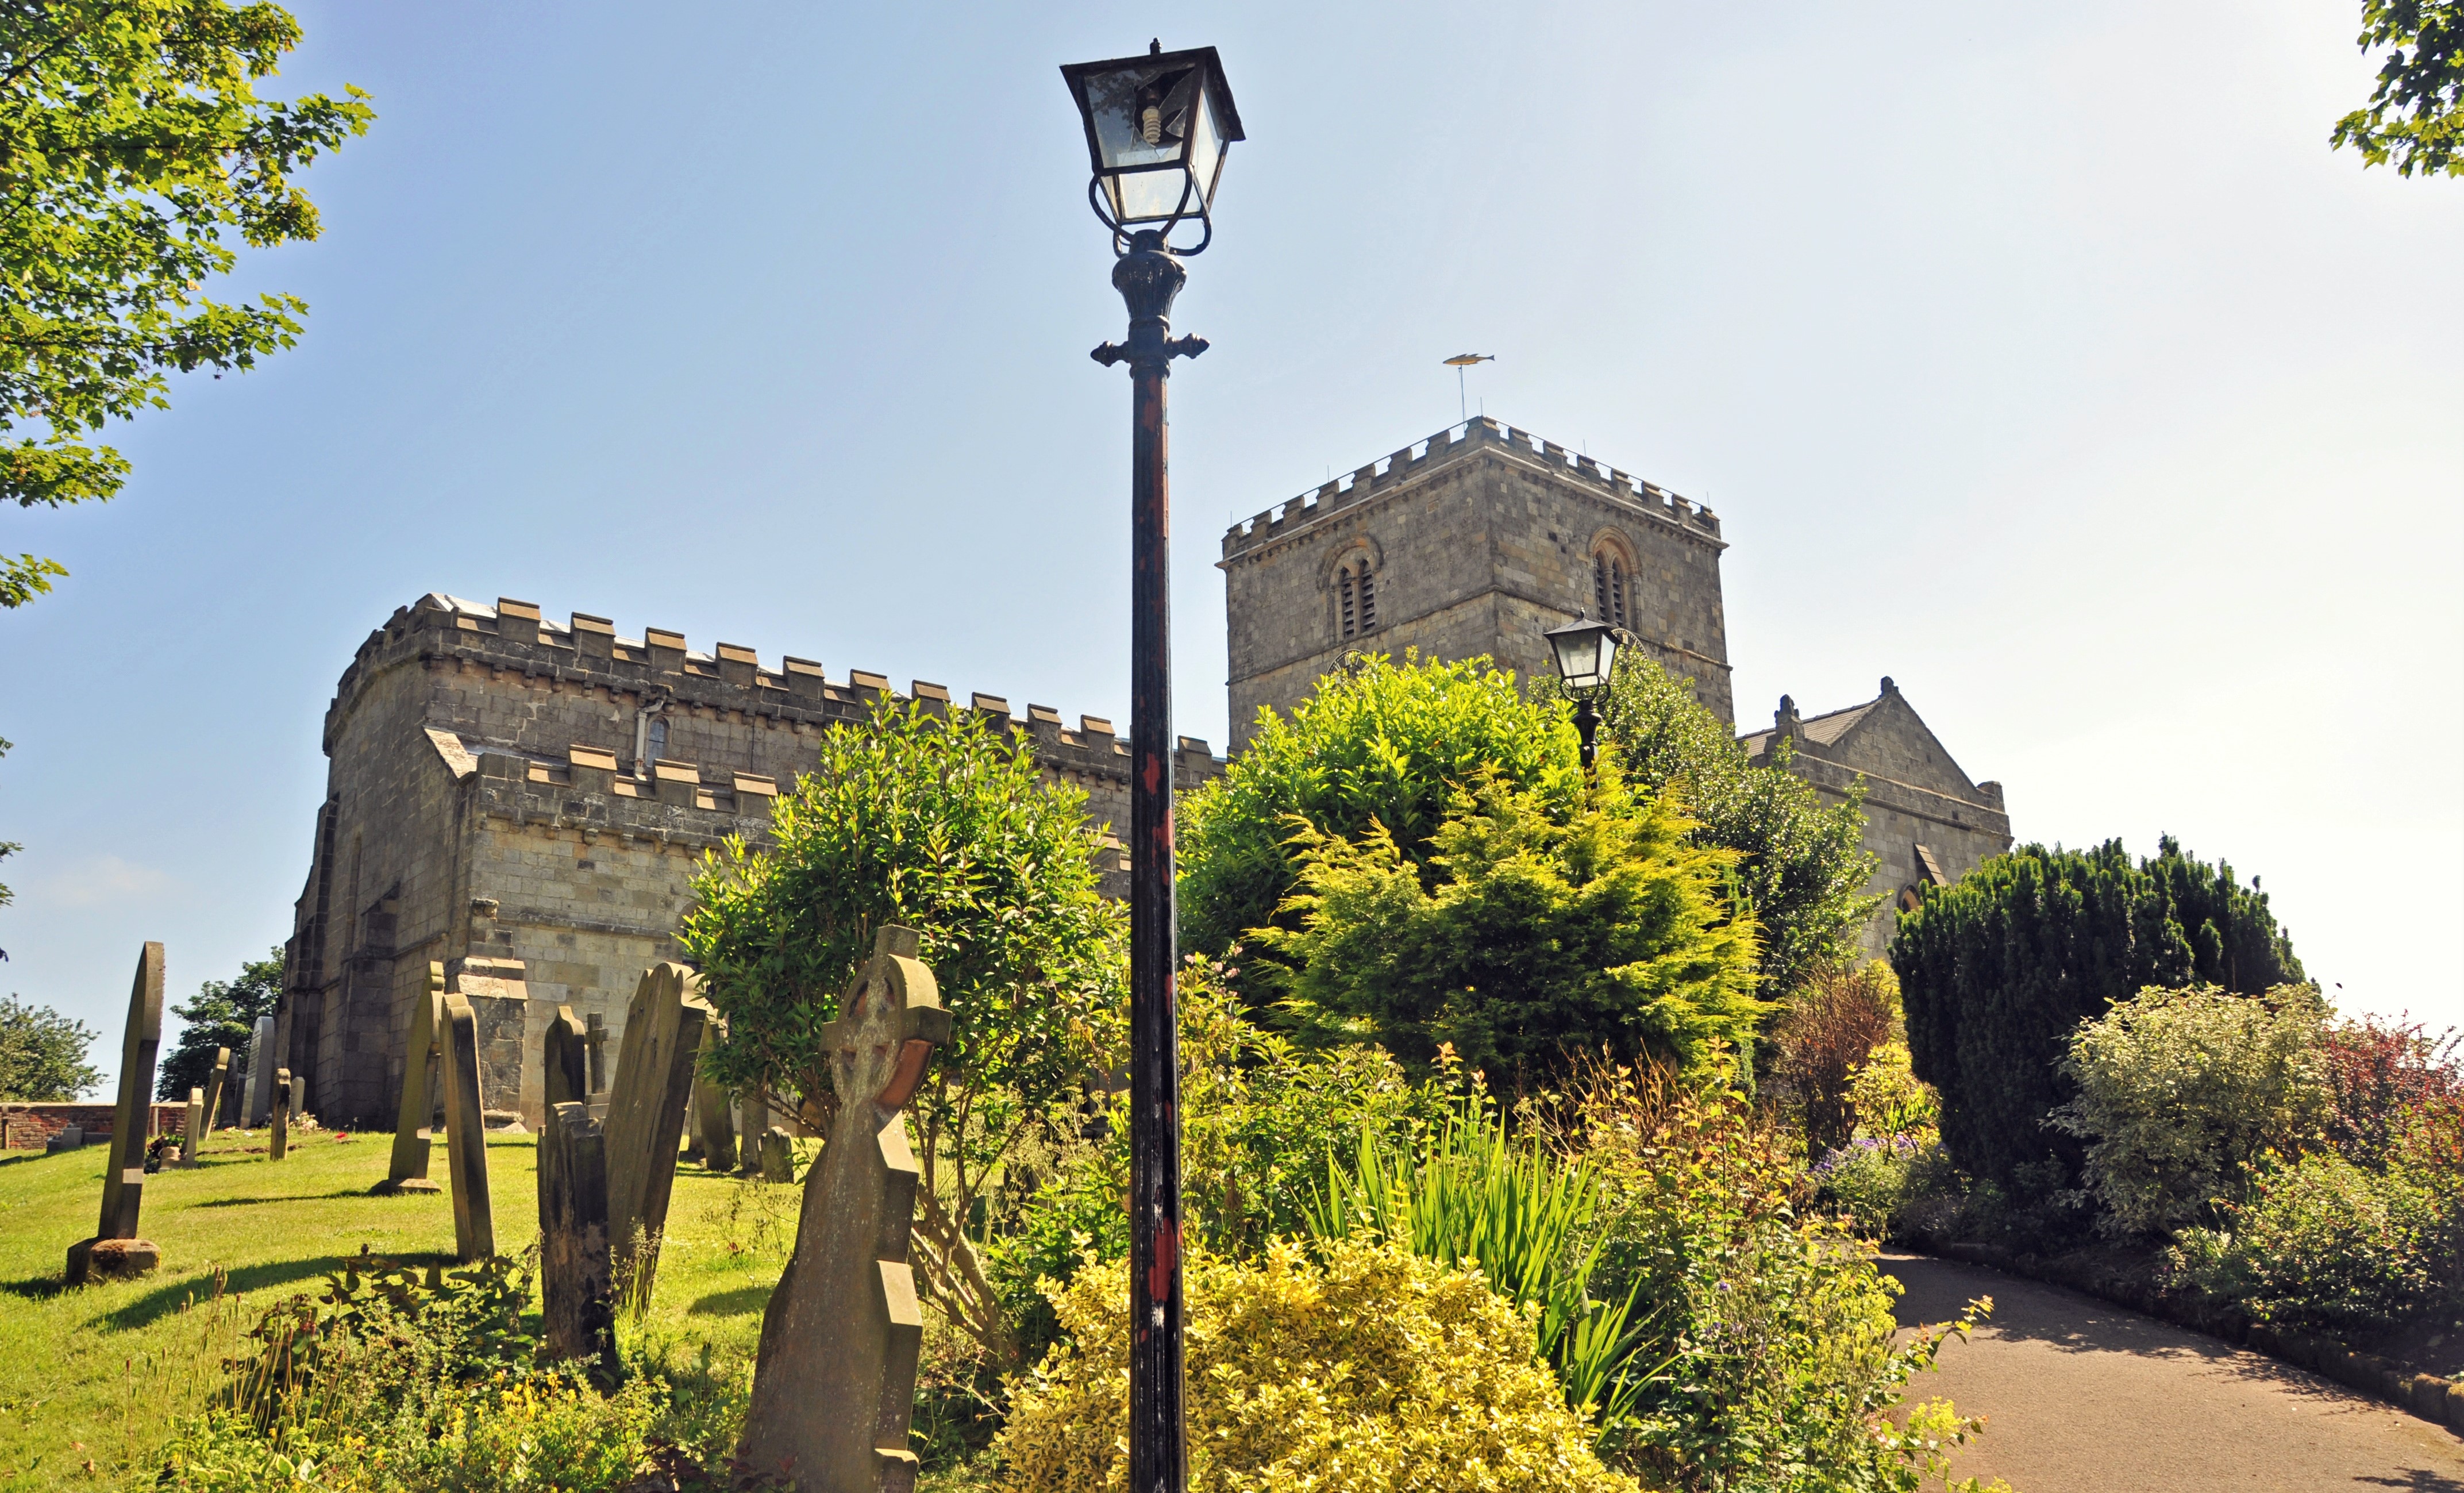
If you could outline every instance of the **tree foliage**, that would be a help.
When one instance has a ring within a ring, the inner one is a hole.
[[[1618,751],[1629,784],[1639,794],[1674,794],[1696,823],[1694,841],[1736,852],[1735,883],[1751,907],[1761,930],[1761,968],[1767,992],[1793,992],[1816,970],[1856,961],[1861,932],[1877,902],[1863,891],[1873,859],[1862,847],[1864,820],[1859,802],[1827,803],[1812,786],[1778,766],[1754,767],[1729,726],[1694,699],[1689,684],[1630,650],[1622,650],[1600,712],[1601,735]],[[1561,692],[1554,678],[1535,682],[1535,694],[1552,699]]]
[[[2464,5],[2455,0],[2363,0],[2364,28],[2356,44],[2365,53],[2380,47],[2387,48],[2369,104],[2342,118],[2331,134],[2331,147],[2353,146],[2362,152],[2366,166],[2391,163],[2400,175],[2464,175]]]
[[[290,175],[368,126],[375,116],[357,88],[339,100],[319,93],[290,102],[257,98],[254,88],[301,39],[299,24],[279,6],[210,0],[19,0],[0,6],[0,185],[8,203],[0,225],[0,502],[54,507],[113,496],[130,469],[119,451],[85,440],[111,421],[166,405],[169,372],[243,370],[295,340],[307,306],[293,295],[264,294],[254,305],[223,304],[200,294],[207,279],[231,271],[238,256],[227,236],[254,249],[318,237],[318,211]],[[0,607],[22,604],[66,572],[55,561],[25,554],[0,560]]]
[[[1283,1012],[1317,1041],[1377,1041],[1415,1070],[1426,1073],[1443,1050],[1520,1088],[1561,1070],[1577,1053],[1604,1048],[1624,1062],[1655,1057],[1691,1064],[1721,1048],[1748,1047],[1766,1006],[1754,999],[1756,926],[1751,913],[1734,913],[1722,894],[1733,854],[1691,843],[1688,823],[1660,800],[1632,800],[1609,762],[1573,814],[1561,817],[1540,793],[1490,778],[1461,793],[1427,841],[1426,865],[1417,865],[1381,823],[1350,839],[1299,828],[1300,884],[1286,905],[1299,926],[1261,930],[1260,940],[1294,969]]]
[[[1564,709],[1524,700],[1510,673],[1494,669],[1485,658],[1449,664],[1407,653],[1400,665],[1380,654],[1326,676],[1288,717],[1263,709],[1251,742],[1221,776],[1185,796],[1177,811],[1178,905],[1183,947],[1219,959],[1254,929],[1276,921],[1277,910],[1300,879],[1300,853],[1291,841],[1298,821],[1319,835],[1350,839],[1379,823],[1406,861],[1422,866],[1453,793],[1488,772],[1516,788],[1531,790],[1562,813],[1581,790],[1578,741]]]
[[[160,1063],[157,1099],[182,1102],[192,1087],[205,1088],[212,1072],[217,1048],[231,1049],[230,1103],[233,1102],[245,1071],[250,1041],[258,1018],[273,1014],[282,987],[284,950],[277,944],[263,959],[245,961],[236,979],[203,981],[197,996],[186,1004],[174,1004],[171,1011],[186,1022],[173,1047]]]
[[[1790,1002],[1769,1037],[1772,1054],[1765,1097],[1795,1119],[1804,1133],[1809,1154],[1817,1157],[1849,1142],[1859,1121],[1851,1094],[1859,1075],[1875,1052],[1897,1036],[1901,1025],[1899,986],[1887,964],[1878,959],[1859,968],[1836,966],[1817,971]]]
[[[34,1006],[14,996],[0,1000],[0,1101],[74,1101],[100,1085],[99,1069],[84,1060],[98,1033],[46,1006]]]
[[[2077,1093],[2058,1068],[2073,1028],[2148,986],[2212,985],[2249,995],[2302,979],[2301,967],[2256,885],[2239,885],[2229,865],[2200,863],[2167,836],[2157,856],[2134,864],[2118,839],[2085,852],[2032,845],[1988,862],[1948,888],[1927,888],[1920,907],[1901,916],[1889,957],[1900,979],[1915,1071],[1942,1096],[1942,1138],[1955,1164],[1974,1175],[2009,1185],[2021,1168],[2054,1159],[2074,1172],[2082,1157],[2077,1141],[2046,1129],[2045,1116]]]
[[[775,803],[767,849],[732,838],[702,862],[678,938],[702,974],[705,994],[728,1023],[725,1041],[704,1049],[705,1071],[736,1088],[766,1087],[796,1099],[833,1104],[823,1027],[836,1016],[838,998],[886,921],[915,927],[954,1028],[911,1108],[923,1172],[917,1248],[936,1303],[1002,1355],[1008,1351],[1006,1328],[963,1227],[975,1196],[1010,1148],[1078,1093],[1120,1020],[1122,910],[1100,896],[1083,791],[1041,779],[1023,733],[1003,740],[975,712],[941,712],[885,696],[867,719],[825,734],[815,767]]]

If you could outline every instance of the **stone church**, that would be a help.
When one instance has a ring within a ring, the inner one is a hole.
[[[411,1011],[434,960],[481,1020],[484,1105],[505,1120],[537,1124],[542,1098],[537,1065],[524,1060],[561,1003],[619,1042],[627,1001],[644,967],[677,953],[673,937],[694,860],[731,833],[759,840],[772,801],[813,757],[818,734],[858,716],[891,686],[887,675],[855,668],[833,679],[818,662],[720,642],[702,651],[662,627],[621,638],[608,618],[574,612],[561,624],[510,598],[490,606],[433,592],[400,609],[362,644],[328,709],[322,741],[330,765],[275,1022],[278,1061],[309,1077],[312,1108],[330,1124],[391,1125]],[[1726,542],[1709,509],[1516,428],[1477,418],[1235,525],[1223,536],[1234,752],[1263,708],[1287,710],[1353,651],[1492,656],[1523,677],[1549,670],[1544,631],[1583,613],[1626,626],[1639,652],[1692,682],[1699,700],[1733,719],[1719,566]],[[1771,729],[1744,738],[1757,761],[1792,739],[1791,769],[1835,799],[1862,781],[1876,891],[1896,902],[1923,884],[1948,882],[2012,844],[1999,784],[1971,782],[1887,678],[1876,701],[1806,718],[1784,697]],[[960,702],[942,685],[912,680],[904,695],[937,710],[973,710],[1028,734],[1045,773],[1086,789],[1098,823],[1127,823],[1127,745],[1109,721],[977,693]],[[1206,741],[1181,737],[1177,772],[1190,785],[1222,771]],[[1878,953],[1895,909],[1887,902],[1867,935]]]

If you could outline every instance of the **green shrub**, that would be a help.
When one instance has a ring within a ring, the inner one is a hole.
[[[1576,812],[1561,817],[1540,797],[1490,778],[1456,801],[1429,840],[1428,869],[1418,868],[1381,824],[1350,841],[1301,829],[1302,880],[1287,905],[1301,926],[1262,930],[1259,938],[1296,969],[1282,1013],[1320,1042],[1376,1041],[1417,1073],[1430,1072],[1443,1049],[1519,1092],[1545,1085],[1581,1051],[1605,1048],[1626,1063],[1653,1057],[1695,1065],[1721,1047],[1749,1050],[1766,1005],[1752,998],[1756,928],[1749,913],[1733,913],[1722,892],[1731,855],[1689,844],[1686,822],[1659,801],[1632,801],[1608,762]]]
[[[1289,1242],[1271,1245],[1255,1265],[1193,1251],[1186,1262],[1187,1424],[1192,1493],[1304,1486],[1321,1493],[1401,1493],[1404,1489],[1478,1488],[1486,1493],[1635,1490],[1633,1480],[1604,1467],[1591,1447],[1592,1428],[1566,1407],[1554,1378],[1533,1355],[1529,1323],[1476,1275],[1418,1258],[1399,1246],[1338,1241],[1325,1246],[1322,1262]],[[1112,1493],[1125,1489],[1129,1341],[1127,1263],[1115,1261],[1089,1267],[1054,1294],[1065,1339],[1015,1389],[1008,1421],[993,1443],[1007,1487],[1022,1493]]]
[[[1901,1021],[1899,987],[1887,964],[1877,959],[1858,968],[1838,966],[1818,971],[1787,998],[1768,1040],[1772,1054],[1764,1089],[1766,1099],[1796,1117],[1810,1154],[1820,1155],[1846,1144],[1858,1127],[1851,1086],[1880,1046],[1894,1040]]]
[[[1930,1145],[1938,1139],[1939,1099],[1929,1087],[1914,1076],[1910,1053],[1904,1042],[1895,1039],[1878,1045],[1855,1071],[1848,1085],[1847,1100],[1855,1133],[1879,1138],[1914,1136]]]
[[[2255,1172],[2248,1200],[2231,1211],[2230,1229],[2187,1228],[2171,1252],[2172,1261],[2193,1284],[2217,1296],[2244,1302],[2260,1319],[2333,1329],[2392,1326],[2430,1303],[2440,1284],[2433,1273],[2440,1220],[2437,1201],[2406,1178],[2368,1172],[2329,1150],[2286,1162],[2270,1162]]]
[[[1929,1144],[1909,1136],[1874,1137],[1860,1136],[1824,1155],[1810,1172],[1817,1204],[1849,1218],[1860,1237],[1879,1240],[1892,1237],[1900,1216],[1916,1196],[1917,1180],[1928,1155]]]
[[[1425,864],[1428,840],[1445,817],[1451,796],[1488,773],[1536,793],[1558,813],[1571,808],[1581,788],[1578,742],[1566,709],[1524,700],[1510,672],[1495,670],[1485,657],[1456,663],[1424,660],[1408,651],[1400,664],[1377,654],[1324,677],[1287,717],[1262,710],[1250,742],[1222,775],[1186,795],[1177,809],[1178,910],[1184,948],[1219,958],[1270,921],[1300,877],[1300,854],[1289,843],[1296,819],[1319,834],[1349,839],[1381,823],[1408,862]]]
[[[2247,1169],[2270,1152],[2292,1153],[2321,1135],[2329,1099],[2321,1043],[2326,1009],[2314,986],[2281,986],[2261,997],[2235,996],[2212,987],[2146,991],[2077,1028],[2061,1066],[2077,1096],[2052,1112],[2048,1123],[2086,1142],[2085,1182],[2101,1207],[2100,1231],[2120,1237],[2164,1234],[2211,1218],[2214,1205],[2237,1197]]]
[[[2083,1156],[2078,1142],[2043,1126],[2044,1116],[2075,1095],[2058,1067],[2073,1028],[2146,987],[2207,984],[2248,995],[2302,979],[2301,968],[2259,890],[2237,883],[2230,866],[2200,863],[2167,837],[2157,856],[2133,865],[2118,840],[2085,852],[2032,845],[1987,862],[1950,887],[1927,889],[1920,907],[1901,916],[1889,957],[1901,982],[1915,1072],[1942,1096],[1942,1139],[1958,1167],[1981,1179],[2014,1188],[2023,1166],[2053,1159],[2056,1188],[2065,1185]]]

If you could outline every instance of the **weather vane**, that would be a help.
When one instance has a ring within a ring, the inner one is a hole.
[[[1496,361],[1494,355],[1479,355],[1466,353],[1454,356],[1442,361],[1445,365],[1457,367],[1459,379],[1459,419],[1467,419],[1467,403],[1464,390],[1464,370],[1481,362]]]

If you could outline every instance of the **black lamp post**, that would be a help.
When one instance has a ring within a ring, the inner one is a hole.
[[[1618,638],[1615,626],[1579,617],[1575,621],[1543,634],[1551,648],[1553,660],[1564,688],[1575,705],[1574,718],[1580,739],[1580,761],[1587,773],[1593,767],[1597,718],[1595,701],[1610,683]]]
[[[1193,255],[1211,243],[1211,205],[1229,143],[1244,138],[1214,48],[1164,53],[1155,42],[1145,55],[1067,66],[1061,70],[1083,117],[1091,162],[1090,205],[1111,234],[1117,261],[1111,277],[1130,312],[1128,341],[1097,345],[1090,356],[1106,365],[1128,362],[1133,386],[1132,504],[1133,542],[1131,904],[1131,1326],[1129,1488],[1134,1493],[1182,1493],[1187,1476],[1184,1432],[1174,823],[1174,752],[1169,657],[1168,452],[1165,387],[1172,358],[1203,353],[1204,340],[1169,337],[1169,312],[1186,274],[1167,241],[1176,227],[1195,219],[1204,231]]]

